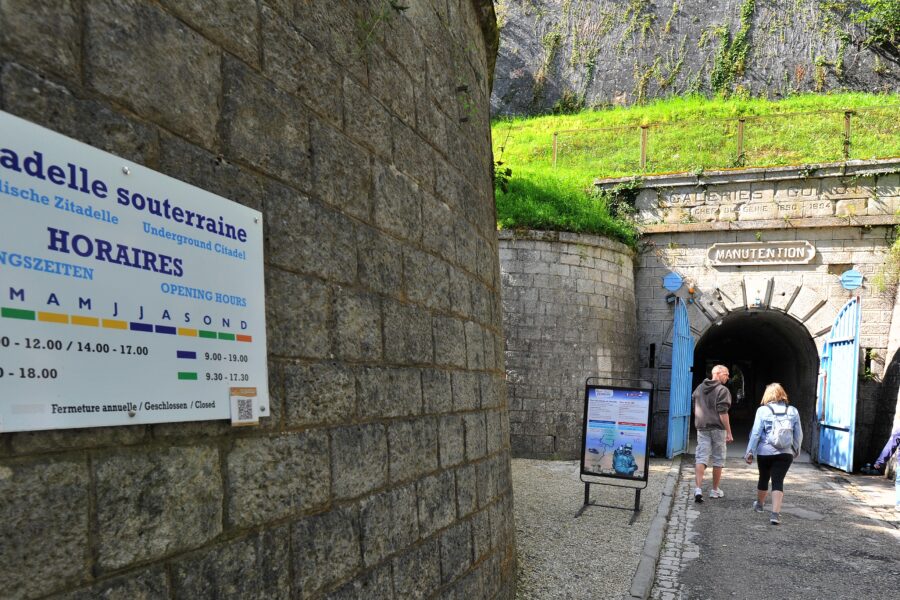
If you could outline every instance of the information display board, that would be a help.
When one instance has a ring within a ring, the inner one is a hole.
[[[225,419],[246,425],[269,415],[267,378],[262,213],[133,163],[0,111],[0,432]]]
[[[652,389],[598,385],[586,385],[581,468],[581,474],[647,482],[652,408]]]

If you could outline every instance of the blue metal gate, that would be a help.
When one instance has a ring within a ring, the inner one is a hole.
[[[817,405],[817,420],[819,428],[818,462],[852,473],[854,442],[859,349],[859,332],[861,316],[860,298],[856,297],[847,302],[839,312],[827,339],[824,343],[820,366]]]
[[[666,454],[668,458],[687,452],[691,405],[691,368],[693,364],[694,342],[690,329],[686,305],[682,299],[678,298],[676,304],[673,330],[671,378],[669,396],[669,418]]]

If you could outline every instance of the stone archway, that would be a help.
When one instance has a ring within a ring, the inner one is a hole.
[[[804,448],[809,451],[815,416],[816,391],[819,357],[816,345],[804,325],[784,312],[771,309],[731,311],[708,327],[697,342],[694,357],[694,385],[699,384],[714,364],[725,364],[733,372],[729,385],[732,389],[733,402],[731,421],[736,440],[746,443],[753,422],[753,418],[766,385],[773,382],[780,382],[788,393],[791,401],[799,410],[805,434]]]
[[[684,287],[675,294],[688,301],[688,313],[695,344],[692,387],[696,387],[717,363],[727,364],[734,376],[730,384],[733,389],[734,407],[732,422],[736,438],[746,445],[754,416],[766,384],[773,382],[781,383],[800,412],[805,439],[802,447],[816,456],[815,407],[820,347],[841,305],[839,300],[825,298],[816,290],[787,279],[749,275],[723,280],[718,287],[704,284]],[[671,321],[662,339],[657,360],[657,379],[662,397],[654,422],[655,452],[663,451],[668,419],[668,381],[671,365]],[[738,386],[742,383],[742,395],[738,398]]]
[[[747,441],[755,412],[767,383],[780,382],[800,412],[805,437],[803,448],[815,456],[816,389],[819,364],[819,348],[844,300],[826,297],[817,289],[788,278],[754,275],[746,275],[725,281],[713,290],[697,289],[690,313],[692,328],[697,340],[694,358],[694,385],[699,384],[714,362],[725,362],[741,379],[732,382],[733,387],[741,382],[743,395],[739,402],[735,388],[735,405],[732,423],[738,440]]]
[[[818,351],[843,305],[853,296],[859,296],[864,307],[859,338],[862,375],[858,381],[855,448],[855,462],[871,460],[873,435],[883,445],[885,415],[893,413],[897,394],[886,396],[877,378],[883,357],[891,357],[888,333],[896,316],[893,296],[879,292],[873,281],[890,247],[900,194],[899,162],[895,159],[817,165],[813,167],[783,167],[696,174],[675,174],[643,177],[635,203],[644,243],[635,272],[641,376],[654,382],[658,392],[654,416],[655,450],[665,449],[669,384],[671,377],[671,328],[675,295],[689,302],[690,322],[697,343],[714,327],[734,326],[730,333],[753,330],[736,319],[742,312],[769,312],[789,320],[772,324],[783,333],[772,339],[807,337]],[[793,395],[810,407],[804,410],[811,448],[816,445],[812,405],[815,390],[805,384]],[[864,276],[862,286],[849,292],[841,283],[841,276],[852,270]],[[676,291],[662,284],[669,272],[681,277],[682,286]],[[623,180],[598,181],[598,187],[610,189]],[[736,336],[745,340],[750,333]]]

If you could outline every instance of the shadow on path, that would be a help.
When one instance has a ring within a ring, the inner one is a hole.
[[[893,509],[893,482],[884,479],[851,475],[806,462],[795,463],[787,475],[781,526],[769,524],[770,498],[766,504],[767,513],[754,513],[751,508],[755,494],[757,475],[755,463],[751,467],[738,458],[727,460],[722,486],[727,497],[695,504],[692,497],[694,473],[692,456],[685,459],[651,598],[666,600],[737,598],[758,600],[847,598],[896,599],[900,593],[900,517]],[[708,492],[709,474],[703,488]]]

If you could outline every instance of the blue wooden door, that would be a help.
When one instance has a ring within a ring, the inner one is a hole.
[[[820,366],[817,405],[817,420],[819,428],[818,461],[848,472],[853,472],[853,462],[859,348],[859,332],[861,316],[860,298],[856,297],[847,302],[839,312],[827,339],[824,343]]]
[[[667,458],[687,452],[691,405],[691,368],[693,364],[694,342],[690,329],[686,305],[681,298],[676,301],[672,345],[672,361],[669,400],[669,417],[667,443]]]

